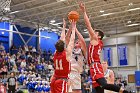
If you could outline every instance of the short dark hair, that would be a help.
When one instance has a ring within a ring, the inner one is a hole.
[[[62,52],[64,49],[64,44],[65,46],[64,41],[60,40],[58,40],[55,45],[55,47],[58,52]]]
[[[94,31],[99,33],[99,36],[101,36],[101,41],[103,39],[104,35],[103,31],[102,31],[98,29],[94,29],[96,30]]]

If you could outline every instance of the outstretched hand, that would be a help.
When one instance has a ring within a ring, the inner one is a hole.
[[[66,22],[64,18],[63,19],[63,27],[66,27]]]
[[[82,11],[82,12],[86,12],[85,5],[84,3],[80,2],[79,1],[79,6]]]
[[[75,29],[76,27],[76,21],[72,20],[71,21],[71,25],[72,29]]]

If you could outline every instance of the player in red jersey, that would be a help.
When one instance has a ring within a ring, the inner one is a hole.
[[[104,93],[104,89],[111,90],[117,92],[123,93],[127,93],[129,92],[125,90],[118,86],[112,84],[108,84],[105,78],[104,79],[104,74],[102,66],[100,61],[100,57],[99,57],[103,46],[102,39],[104,37],[104,33],[102,31],[98,30],[94,30],[92,27],[86,12],[85,5],[82,3],[79,4],[79,5],[84,15],[85,24],[86,24],[88,31],[90,39],[90,42],[88,50],[88,63],[90,67],[90,72],[92,79],[93,83],[93,87],[95,88],[97,93]]]
[[[71,22],[72,26],[72,32],[69,44],[68,45],[66,49],[65,46],[65,28],[66,24],[64,18],[63,20],[63,30],[61,34],[60,40],[57,41],[55,45],[56,49],[56,52],[55,52],[53,60],[54,60],[54,65],[55,69],[54,74],[51,79],[51,85],[50,83],[51,89],[51,93],[67,93],[68,90],[67,85],[68,79],[68,75],[70,72],[70,60],[72,52],[74,46],[75,34],[76,23],[74,22],[75,21]]]

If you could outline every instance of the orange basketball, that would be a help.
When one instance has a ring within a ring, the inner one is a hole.
[[[69,11],[68,18],[70,20],[78,21],[79,17],[79,13],[76,11],[71,11],[70,13]]]

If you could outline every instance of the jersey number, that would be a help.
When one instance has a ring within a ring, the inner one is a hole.
[[[62,59],[59,60],[59,62],[57,58],[56,60],[56,70],[63,70],[62,61]]]

